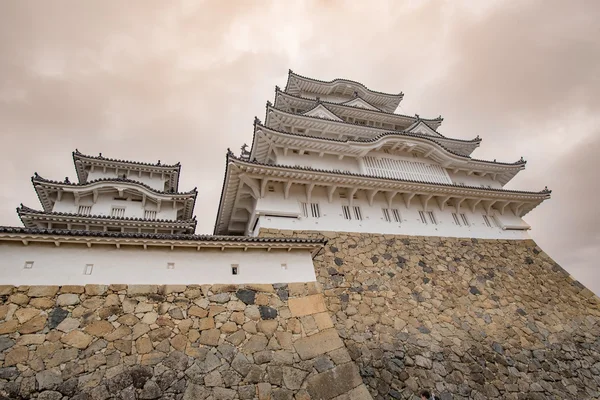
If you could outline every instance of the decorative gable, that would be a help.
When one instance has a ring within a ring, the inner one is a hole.
[[[441,135],[422,121],[420,119],[407,129],[407,132],[426,135],[431,136],[440,137],[443,135]]]
[[[340,121],[344,122],[343,121],[342,119],[338,117],[321,104],[319,104],[319,105],[308,111],[303,114],[304,115],[318,118],[322,118],[331,120]]]
[[[380,111],[382,111],[377,108],[366,102],[366,101],[359,97],[356,98],[341,104],[343,104],[349,106],[358,107],[367,109],[371,110]]]

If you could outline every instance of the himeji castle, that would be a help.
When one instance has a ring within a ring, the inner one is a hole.
[[[498,239],[526,239],[530,227],[522,218],[550,196],[550,190],[532,191],[509,190],[504,187],[527,165],[523,158],[512,163],[476,159],[470,155],[482,142],[482,138],[463,139],[448,137],[438,131],[444,119],[395,114],[404,94],[391,94],[370,90],[364,84],[344,79],[337,79],[327,82],[305,77],[290,71],[285,89],[276,88],[274,103],[267,102],[264,122],[256,118],[251,148],[243,147],[240,156],[227,152],[225,178],[214,233],[234,235],[258,235],[261,228],[295,230],[332,231]]]

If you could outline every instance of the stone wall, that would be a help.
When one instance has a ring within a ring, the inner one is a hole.
[[[516,241],[463,239],[342,233],[322,233],[260,230],[262,236],[285,236],[324,237],[329,240],[326,248],[315,259],[316,272],[326,298],[326,304],[338,331],[374,399],[409,398],[423,389],[431,389],[442,399],[590,399],[599,397],[600,367],[600,300],[573,278],[530,240]]]
[[[276,285],[135,286],[117,285],[0,287],[0,399],[86,400],[133,399],[271,399],[278,400],[305,399],[370,400],[371,396],[362,381],[359,372],[332,323],[318,285],[314,282]]]

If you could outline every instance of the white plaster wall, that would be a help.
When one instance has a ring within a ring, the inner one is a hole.
[[[331,95],[316,94],[309,92],[301,92],[301,96],[307,98],[314,99],[318,96],[321,100],[336,103],[342,103],[350,100],[354,98],[354,97],[347,96]]]
[[[315,153],[299,155],[301,154],[293,154],[290,150],[286,156],[280,155],[275,162],[280,165],[291,166],[299,165],[299,166],[330,170],[337,169],[354,173],[360,173],[359,165],[356,158],[345,157],[340,161],[336,155],[324,155],[320,157]]]
[[[81,198],[79,205],[92,205],[91,215],[111,216],[111,211],[113,206],[118,207],[125,207],[125,217],[136,218],[144,218],[144,209],[155,211],[157,210],[156,203],[148,199],[146,202],[146,208],[142,207],[142,202],[127,200],[115,200],[116,193],[99,194],[95,205],[91,194]],[[72,194],[66,192],[60,202],[56,202],[53,209],[54,212],[78,213],[78,208],[75,204],[74,198]],[[175,220],[177,217],[177,210],[172,208],[172,204],[165,202],[161,205],[161,210],[157,214],[157,219]]]
[[[358,199],[353,201],[353,205],[361,206],[362,221],[344,219],[341,205],[348,205],[348,200],[342,200],[336,192],[330,204],[325,194],[325,189],[315,188],[311,201],[319,203],[321,218],[286,218],[274,216],[261,216],[257,225],[252,234],[257,234],[260,228],[268,228],[298,230],[339,231],[427,236],[468,237],[487,239],[529,239],[528,231],[506,230],[495,227],[490,219],[492,227],[488,227],[485,223],[482,216],[485,212],[482,207],[477,207],[473,213],[465,207],[461,207],[461,213],[466,214],[471,226],[456,225],[452,216],[453,207],[448,207],[442,212],[434,201],[429,203],[428,210],[433,211],[437,220],[437,225],[422,223],[418,211],[423,209],[420,200],[414,197],[408,210],[400,198],[395,198],[391,207],[398,209],[401,215],[402,223],[386,222],[381,209],[388,207],[383,194],[379,194],[374,198],[373,207],[369,205],[363,193],[357,192]],[[300,214],[299,202],[306,201],[304,192],[292,190],[287,200],[272,193],[268,203],[262,203],[263,198],[258,201],[258,207],[265,211],[267,204],[277,203],[277,210],[283,210],[288,214]],[[521,218],[514,216],[510,210],[506,209],[504,216],[500,216],[498,212],[493,211],[500,223],[515,225],[527,226]]]
[[[153,188],[161,191],[165,190],[165,183],[167,179],[162,179],[160,174],[153,174],[153,177],[151,178],[149,173],[145,172],[142,172],[141,176],[135,171],[128,175],[127,178],[133,180],[141,182]],[[88,181],[99,179],[114,178],[122,178],[123,174],[128,174],[125,170],[120,170],[118,175],[116,174],[116,170],[107,168],[106,173],[102,170],[96,169],[93,171],[88,171]]]
[[[60,285],[109,284],[113,283],[126,284],[172,284],[259,283],[304,282],[316,280],[312,259],[309,251],[265,250],[200,250],[174,248],[176,250],[135,247],[117,249],[113,246],[99,246],[90,248],[80,245],[62,245],[58,248],[52,244],[31,244],[27,246],[16,242],[10,243],[0,243],[0,285]],[[84,275],[85,264],[94,264],[92,275]],[[239,264],[239,275],[231,275],[231,264]],[[27,261],[34,261],[33,268],[24,270],[24,266]],[[169,262],[175,263],[175,269],[166,269]],[[287,269],[282,268],[281,263],[287,264]]]
[[[461,171],[457,173],[453,173],[452,171],[448,171],[449,175],[451,179],[454,184],[458,184],[463,183],[467,186],[472,186],[479,187],[483,184],[486,188],[488,185],[492,187],[490,188],[500,189],[503,187],[498,181],[494,181],[491,177],[487,176],[483,177],[472,175],[467,175],[466,172]]]

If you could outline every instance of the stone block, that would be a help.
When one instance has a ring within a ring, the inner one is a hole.
[[[64,285],[60,287],[60,293],[69,293],[80,294],[84,293],[85,289],[84,286],[78,285]]]
[[[293,298],[288,299],[288,306],[293,317],[296,317],[310,315],[325,312],[327,311],[325,304],[324,299],[322,294],[316,294],[303,297]]]
[[[31,297],[51,297],[55,296],[59,289],[59,287],[57,286],[31,286],[28,291],[28,296]]]
[[[306,337],[299,339],[293,343],[294,347],[299,355],[304,361],[339,348],[343,346],[343,343],[338,335],[337,331],[334,329],[328,329],[308,337]]]
[[[182,293],[186,291],[187,287],[187,285],[166,285],[163,287],[161,287],[162,292],[167,295],[169,294],[176,293]]]
[[[245,288],[257,292],[274,293],[275,291],[272,284],[244,284]]]
[[[74,330],[64,335],[61,339],[60,338],[61,342],[68,345],[80,349],[86,349],[93,339],[92,336],[80,331]]]
[[[61,307],[64,306],[70,306],[78,304],[80,302],[79,297],[79,295],[74,293],[64,293],[66,294],[62,294],[58,295],[57,299],[56,304]]]
[[[328,400],[349,392],[363,383],[357,366],[353,363],[346,363],[325,372],[309,377],[307,381],[307,389],[312,399],[319,399]]]
[[[47,315],[39,315],[33,318],[27,322],[19,326],[18,331],[22,334],[34,333],[44,329],[47,319]]]
[[[129,285],[127,289],[127,295],[130,296],[146,295],[150,294],[154,294],[158,293],[158,285]]]
[[[89,296],[99,296],[104,295],[107,291],[109,286],[105,285],[93,284],[87,284],[89,285],[85,285],[85,293]]]
[[[322,312],[324,313],[318,313],[314,315],[313,316],[319,330],[323,330],[328,329],[333,327],[333,323],[331,319],[331,318],[327,312]]]
[[[3,296],[10,295],[15,287],[11,285],[0,285],[0,296]]]

